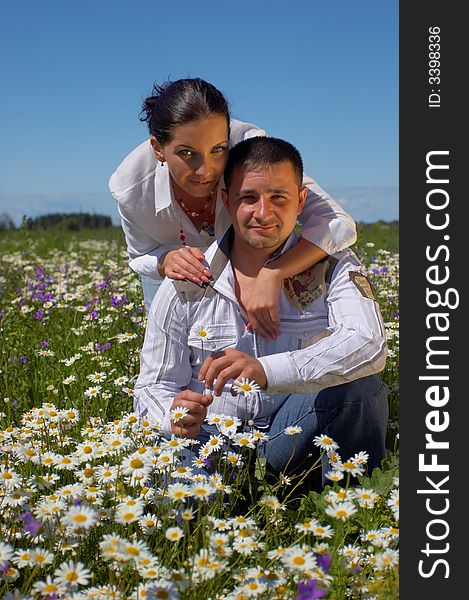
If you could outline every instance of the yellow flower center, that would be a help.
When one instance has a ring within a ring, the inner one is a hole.
[[[294,565],[300,566],[304,564],[305,564],[305,560],[302,556],[298,556],[294,558],[292,562],[293,562]]]
[[[139,459],[135,458],[130,462],[130,466],[135,469],[138,469],[143,467],[143,462]]]

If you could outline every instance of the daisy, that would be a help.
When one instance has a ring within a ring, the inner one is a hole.
[[[186,498],[192,496],[193,494],[190,487],[184,484],[178,483],[168,485],[167,495],[170,499],[184,502]]]
[[[251,381],[247,378],[242,378],[239,380],[235,380],[233,384],[233,388],[238,394],[242,394],[246,397],[252,396],[259,392],[260,392],[260,387],[255,381]]]
[[[334,532],[333,528],[329,525],[325,526],[318,524],[316,524],[312,529],[312,533],[316,536],[322,538],[329,538],[333,536]]]
[[[84,393],[85,397],[91,398],[96,397],[100,392],[102,388],[102,386],[98,385],[96,386],[87,388]]]
[[[315,437],[313,441],[314,444],[323,450],[335,450],[339,447],[337,443],[328,436],[324,434],[319,435]]]
[[[179,541],[183,536],[183,531],[181,528],[177,527],[171,527],[166,530],[165,535],[166,539],[170,541],[175,542]]]
[[[20,487],[21,483],[20,482],[20,476],[14,471],[10,469],[6,469],[3,465],[0,469],[0,487],[8,490]]]
[[[63,584],[67,586],[74,587],[80,585],[87,585],[89,580],[90,572],[81,562],[74,563],[73,561],[63,562],[54,572],[54,583]]]
[[[260,499],[259,504],[260,504],[269,508],[274,511],[282,510],[286,509],[285,508],[280,502],[276,496],[272,495],[265,495]]]
[[[77,379],[78,378],[74,375],[70,375],[64,379],[62,383],[67,386],[76,381]]]
[[[346,461],[344,461],[341,465],[337,465],[337,469],[338,469],[346,473],[350,473],[350,475],[355,476],[362,475],[364,471],[364,467],[350,459]]]
[[[356,488],[352,490],[353,494],[353,497],[357,499],[360,507],[369,509],[373,508],[380,497],[379,495],[375,493],[373,489]]]
[[[143,509],[141,504],[134,503],[134,505],[124,504],[119,505],[115,515],[115,522],[123,524],[128,524],[139,520],[143,513]]]
[[[66,588],[64,585],[60,585],[52,580],[51,576],[47,575],[46,580],[42,581],[35,582],[31,590],[36,594],[40,594],[42,598],[43,597],[58,597],[66,592]]]
[[[344,502],[334,503],[329,506],[325,509],[326,514],[335,518],[340,519],[344,521],[351,516],[357,512],[357,510],[351,501],[345,501]]]
[[[237,433],[233,435],[233,443],[238,446],[242,447],[255,448],[255,439],[253,435],[249,433],[245,432],[240,432],[242,433]]]
[[[202,325],[194,325],[189,334],[200,339],[203,341],[206,340],[211,339],[212,335],[211,334],[210,328],[211,327],[200,324]]]
[[[216,492],[216,490],[213,486],[209,484],[199,483],[192,483],[191,490],[194,497],[200,500],[206,500]]]
[[[281,557],[281,561],[287,568],[298,571],[308,571],[317,568],[317,561],[314,554],[299,547],[294,547],[287,550]]]
[[[228,435],[231,433],[235,433],[237,429],[242,423],[241,419],[237,417],[224,417],[220,423],[217,423],[218,428],[223,435]]]
[[[27,566],[32,566],[31,555],[31,550],[20,549],[15,552],[15,556],[13,557],[12,562],[18,566],[19,568],[23,568]]]
[[[183,420],[185,416],[189,414],[189,409],[186,407],[175,407],[170,411],[169,416],[170,420],[174,422],[175,423]]]
[[[37,548],[31,551],[31,560],[32,566],[38,566],[42,567],[49,564],[52,564],[55,558],[53,553],[47,550],[39,548]]]
[[[98,383],[105,380],[107,378],[107,374],[104,372],[96,372],[91,374],[87,375],[87,379],[93,383]]]
[[[341,481],[344,477],[344,476],[343,472],[335,470],[334,470],[327,472],[324,476],[331,481],[336,482],[337,482]]]
[[[146,534],[152,533],[161,527],[161,522],[158,518],[154,513],[145,513],[139,520],[140,528],[141,526],[142,531]]]
[[[308,533],[312,532],[314,528],[318,523],[315,519],[310,519],[312,520],[307,520],[302,522],[295,525],[295,529],[303,533]]]
[[[303,431],[301,426],[289,426],[284,429],[284,433],[287,435],[292,436],[296,435],[302,432]]]
[[[67,527],[69,527],[75,531],[78,529],[82,529],[86,530],[92,527],[97,522],[97,513],[95,510],[84,505],[79,506],[72,506],[62,518],[61,523]]]
[[[107,463],[102,464],[90,470],[94,471],[97,480],[99,484],[111,483],[115,482],[119,474],[119,466],[112,466]]]
[[[211,453],[221,448],[223,444],[223,437],[220,435],[210,435],[209,441],[204,444],[203,448],[207,448],[211,451],[209,452]]]
[[[115,379],[114,380],[114,384],[118,386],[121,386],[126,384],[129,380],[130,379],[126,376],[121,376]]]
[[[242,467],[244,463],[240,454],[233,452],[229,451],[231,452],[225,452],[225,453],[222,458],[224,461],[234,466]]]
[[[193,472],[191,468],[183,465],[179,465],[175,470],[171,472],[171,477],[174,478],[188,479],[192,479],[193,475]]]

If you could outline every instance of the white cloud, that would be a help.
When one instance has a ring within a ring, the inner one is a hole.
[[[395,187],[344,187],[336,188],[332,187],[327,189],[328,193],[357,221],[367,223],[371,223],[378,220],[387,221],[399,220],[399,204],[398,189]]]

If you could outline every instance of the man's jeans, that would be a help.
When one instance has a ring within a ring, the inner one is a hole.
[[[385,444],[389,410],[388,403],[388,389],[378,375],[373,375],[352,382],[324,389],[316,396],[297,394],[291,394],[273,416],[270,427],[266,432],[270,438],[259,445],[259,455],[266,458],[269,469],[277,474],[281,473],[288,474],[303,472],[319,458],[320,452],[313,442],[315,436],[325,434],[333,439],[339,446],[337,452],[344,462],[362,450],[368,453],[367,471],[370,475],[374,467],[378,467],[385,455]],[[204,425],[198,439],[203,443],[207,441],[210,434],[218,433],[215,427]],[[285,427],[297,425],[302,428],[301,433],[291,436],[284,433]],[[326,460],[322,468],[322,483],[326,482],[324,475],[330,468]]]

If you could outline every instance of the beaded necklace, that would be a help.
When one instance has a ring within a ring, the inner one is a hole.
[[[201,229],[207,233],[207,235],[212,236],[214,235],[215,209],[216,203],[213,201],[216,196],[216,189],[211,191],[203,207],[199,211],[195,211],[187,207],[181,199],[177,198],[173,185],[173,190],[174,196],[181,207],[190,219],[199,217],[206,212],[210,206],[210,210],[205,218]],[[185,241],[186,237],[184,230],[183,230],[181,221],[179,221],[180,229],[179,234],[179,238],[183,246],[187,246]]]

